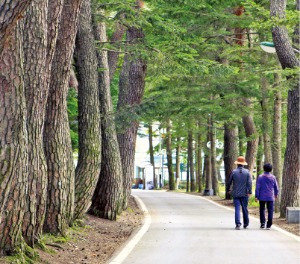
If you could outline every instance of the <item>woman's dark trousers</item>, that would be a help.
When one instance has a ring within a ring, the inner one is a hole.
[[[259,201],[260,209],[260,222],[262,225],[266,223],[265,212],[265,207],[267,207],[268,215],[267,228],[271,227],[272,226],[272,222],[274,209],[274,201]]]

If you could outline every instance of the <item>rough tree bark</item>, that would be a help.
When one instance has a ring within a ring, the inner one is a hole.
[[[110,84],[109,69],[107,51],[102,50],[97,51],[98,61],[98,66],[101,70],[98,75],[99,81],[100,109],[101,115],[102,153],[101,170],[100,175],[95,192],[94,193],[91,207],[89,212],[100,217],[111,220],[116,220],[117,215],[122,212],[123,194],[123,183],[122,166],[115,124],[113,108],[110,90]],[[98,23],[94,22],[96,26],[94,31],[95,39],[101,42],[107,42],[106,31],[106,26],[104,22]]]
[[[294,76],[289,76],[288,78],[293,81],[293,88],[288,93],[288,109],[287,113],[288,117],[287,126],[287,142],[284,163],[282,181],[282,191],[280,209],[280,217],[286,217],[286,207],[291,206],[299,206],[300,204],[299,194],[300,190],[299,186],[300,176],[299,141],[299,135],[300,131],[299,124],[299,73]],[[295,54],[289,38],[287,29],[282,26],[273,26],[272,33],[273,39],[278,57],[283,69],[288,68],[296,68],[300,66],[299,60]],[[271,17],[282,19],[285,19],[286,0],[272,0],[270,6]],[[297,42],[299,43],[299,27],[295,31],[295,33]],[[297,0],[297,10],[299,10],[300,2],[299,0]]]
[[[78,124],[79,146],[79,152],[78,163],[75,172],[75,202],[74,219],[78,219],[82,218],[91,205],[92,199],[100,173],[101,153],[101,137],[100,114],[100,107],[98,81],[98,74],[97,67],[98,65],[94,34],[92,26],[91,1],[84,1],[81,7],[76,40],[75,54],[78,83]]]
[[[10,31],[10,34],[0,55],[0,166],[1,170],[0,185],[0,255],[9,255],[22,250],[23,241],[22,236],[22,223],[27,192],[28,173],[27,169],[28,153],[27,147],[28,139],[26,127],[26,113],[25,96],[22,65],[23,57],[21,48],[22,38],[22,34],[19,26],[15,25]],[[15,12],[12,8],[6,12]]]
[[[123,173],[124,198],[123,209],[127,208],[128,199],[131,191],[131,186],[134,173],[134,159],[136,140],[137,131],[139,123],[136,119],[135,107],[140,104],[144,91],[146,71],[147,66],[146,61],[136,54],[129,53],[125,55],[119,82],[119,95],[117,109],[119,117],[124,125],[118,133],[118,139],[122,163]],[[127,31],[127,38],[126,36],[127,43],[135,44],[142,43],[145,36],[144,35],[143,30],[135,27],[129,27]],[[134,118],[125,123],[125,116],[128,120],[128,117]]]
[[[22,0],[24,1],[16,0],[12,0],[10,1],[5,1],[4,4],[2,0],[1,4],[0,13],[0,56],[3,51],[6,45],[10,45],[9,40],[10,42],[10,36],[15,33],[14,32],[17,23],[22,17],[25,12],[33,0]]]
[[[27,111],[28,148],[28,193],[23,224],[23,236],[26,242],[32,247],[41,234],[45,215],[47,174],[47,169],[43,146],[43,130],[46,100],[48,92],[48,88],[45,84],[46,80],[47,36],[47,1],[34,1],[27,10],[22,25],[24,37],[23,45],[24,57],[24,80]]]
[[[44,226],[44,230],[51,233],[64,235],[73,218],[74,204],[74,179],[75,175],[70,135],[67,112],[67,96],[71,62],[74,49],[75,39],[77,28],[77,21],[80,7],[82,0],[70,1],[72,0],[66,0],[63,7],[54,57],[52,65],[51,75],[51,79],[47,103],[44,134],[44,144],[48,170],[47,208]]]

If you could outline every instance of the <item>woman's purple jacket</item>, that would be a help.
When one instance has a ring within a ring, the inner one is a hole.
[[[275,200],[275,196],[277,196],[279,192],[278,187],[278,185],[275,176],[268,172],[264,172],[264,174],[260,175],[257,179],[256,183],[255,198],[256,198],[261,201],[273,201]]]

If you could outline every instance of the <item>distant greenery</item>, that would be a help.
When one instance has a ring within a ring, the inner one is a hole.
[[[68,113],[68,117],[69,121],[70,131],[72,146],[73,151],[77,152],[78,150],[78,105],[77,92],[74,88],[70,88],[68,92],[67,101]]]

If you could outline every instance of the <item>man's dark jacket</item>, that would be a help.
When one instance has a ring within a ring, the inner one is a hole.
[[[243,166],[239,166],[238,168],[233,170],[231,174],[228,182],[226,185],[226,192],[229,192],[230,190],[231,185],[233,184],[233,189],[232,187],[231,195],[233,198],[246,197],[249,195],[247,194],[252,194],[252,181],[251,176],[249,170],[244,168]]]

